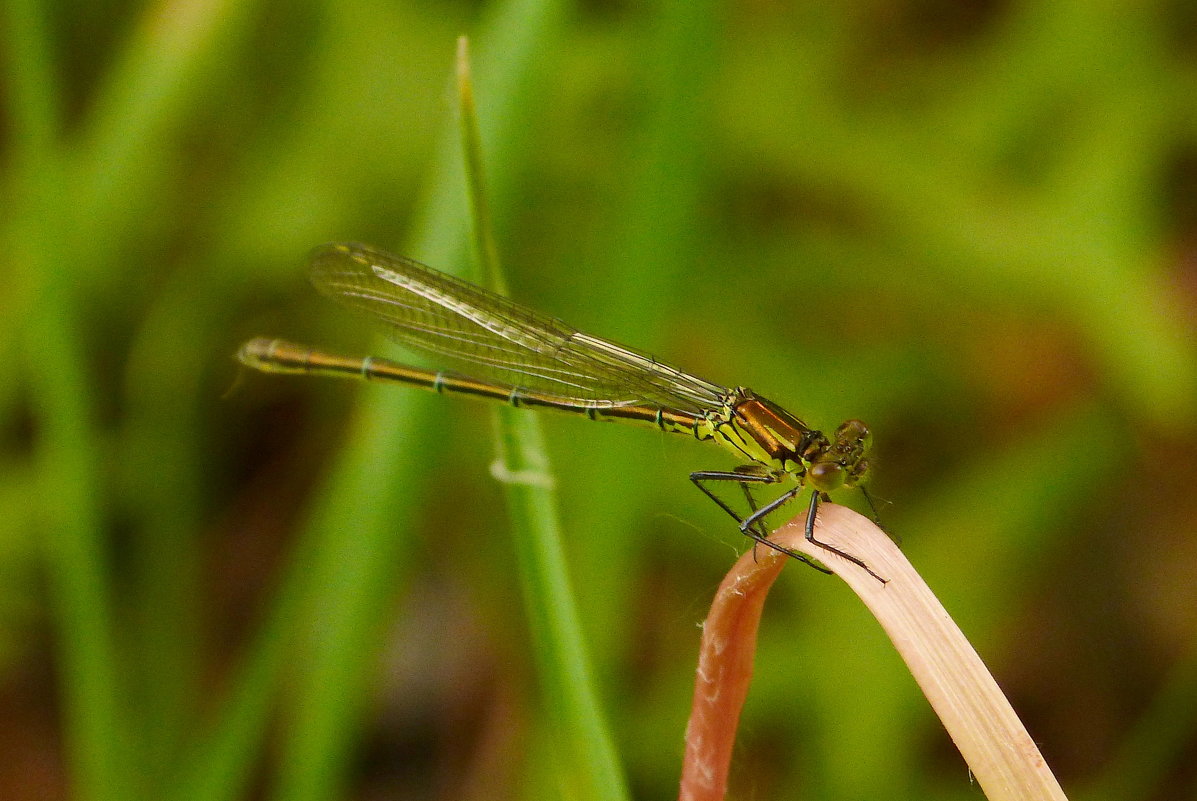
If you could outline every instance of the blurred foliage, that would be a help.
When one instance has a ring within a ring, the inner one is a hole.
[[[494,454],[484,408],[403,390],[239,374],[230,356],[247,336],[275,335],[363,352],[388,348],[305,286],[303,254],[321,241],[360,239],[458,273],[470,270],[469,222],[450,91],[454,38],[471,34],[484,151],[500,247],[516,297],[594,333],[631,343],[714,381],[752,386],[821,427],[859,416],[875,429],[881,517],[984,655],[1073,798],[1174,798],[1195,793],[1190,750],[1197,739],[1197,493],[1197,347],[1197,13],[1187,3],[870,1],[833,9],[816,3],[422,2],[69,4],[6,0],[0,12],[0,352],[10,366],[0,396],[0,798],[558,798],[561,737],[544,711],[502,494],[486,472]],[[545,416],[569,565],[602,704],[635,798],[675,794],[703,607],[740,544],[685,474],[732,464],[684,438]],[[734,773],[736,798],[976,798],[964,767],[876,626],[835,581],[795,565],[772,595]]]

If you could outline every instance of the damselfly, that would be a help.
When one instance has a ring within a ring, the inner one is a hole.
[[[815,538],[813,529],[818,503],[839,488],[861,488],[869,468],[870,431],[860,420],[847,420],[829,437],[746,387],[725,388],[683,372],[648,355],[587,334],[500,295],[407,258],[394,256],[362,244],[332,244],[318,247],[310,257],[310,277],[319,292],[386,325],[390,337],[400,343],[464,365],[486,379],[456,372],[424,370],[383,359],[340,356],[277,339],[257,338],[244,343],[237,356],[243,364],[262,372],[324,375],[400,383],[442,393],[454,393],[498,400],[519,408],[547,408],[586,416],[590,419],[631,421],[720,444],[746,463],[734,470],[691,472],[691,481],[738,522],[741,532],[756,541],[812,564],[807,557],[769,541],[764,518],[809,486],[811,494],[805,532],[807,540],[872,572],[861,560]],[[721,481],[741,486],[749,511],[742,516],[710,488]],[[751,488],[787,482],[794,484],[770,503],[758,505]]]

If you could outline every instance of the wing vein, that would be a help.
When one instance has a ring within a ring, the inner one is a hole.
[[[566,399],[613,405],[643,404],[698,413],[720,406],[730,391],[655,360],[652,356],[582,332],[553,317],[535,311],[512,300],[406,258],[394,256],[365,245],[345,243],[320,246],[310,259],[310,277],[318,290],[352,310],[385,324],[389,336],[400,344],[448,359],[460,372]]]

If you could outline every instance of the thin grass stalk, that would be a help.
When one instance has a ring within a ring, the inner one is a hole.
[[[97,393],[85,370],[86,360],[73,289],[62,266],[72,261],[63,221],[70,219],[65,171],[60,149],[62,106],[45,22],[36,3],[16,0],[6,5],[1,29],[7,33],[0,52],[7,52],[8,104],[14,125],[15,165],[21,205],[12,211],[12,229],[1,233],[9,242],[5,249],[17,269],[15,285],[24,288],[25,314],[19,337],[22,348],[21,366],[28,379],[34,422],[35,495],[45,544],[45,560],[55,621],[67,758],[73,796],[88,801],[115,801],[135,794],[122,707],[111,589],[106,572],[99,440],[92,400]]]
[[[531,633],[542,694],[557,740],[559,778],[571,797],[620,801],[628,798],[626,783],[600,703],[564,553],[554,480],[539,418],[507,407],[493,409],[496,450],[492,473],[503,483]],[[481,142],[469,69],[468,40],[462,36],[458,50],[458,86],[463,152],[479,262],[491,288],[502,293],[506,288],[488,209]]]
[[[424,464],[414,455],[435,452],[439,436],[426,419],[434,399],[367,388],[350,429],[350,438],[326,489],[317,500],[307,535],[317,539],[315,564],[309,566],[313,589],[303,615],[309,627],[305,638],[303,666],[295,693],[288,697],[288,734],[282,750],[275,798],[318,800],[342,795],[352,752],[366,711],[365,703],[380,654],[385,625],[393,614],[393,602],[409,566],[418,493],[428,475]],[[536,38],[554,37],[562,20],[561,4],[552,0],[518,0],[497,5],[485,28],[494,50],[486,69],[494,68],[500,77],[492,89],[496,110],[491,114],[491,142],[510,142],[525,98],[524,85],[539,58]],[[412,251],[437,264],[455,264],[468,249],[467,212],[460,191],[460,161],[444,158],[435,171],[431,194],[424,202]]]

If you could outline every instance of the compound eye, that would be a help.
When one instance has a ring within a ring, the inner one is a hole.
[[[846,469],[837,462],[817,462],[809,468],[808,474],[810,483],[815,489],[824,492],[831,492],[844,486],[846,479]]]
[[[861,421],[854,418],[843,423],[837,428],[836,435],[836,439],[840,441],[856,442],[859,443],[866,449],[871,445],[871,433],[867,425]]]

